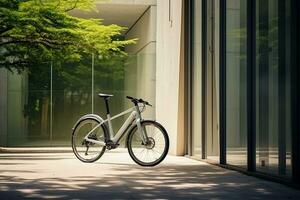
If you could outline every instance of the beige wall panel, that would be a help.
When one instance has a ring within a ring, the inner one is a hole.
[[[174,154],[178,154],[177,149],[179,142],[178,132],[179,96],[179,84],[180,62],[181,27],[182,25],[181,17],[182,9],[182,0],[172,0],[168,1],[164,0],[157,0],[157,59],[156,82],[156,118],[165,127],[169,134],[170,140],[170,149],[169,153]]]

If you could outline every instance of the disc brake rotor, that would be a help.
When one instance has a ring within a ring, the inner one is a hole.
[[[148,149],[153,149],[155,146],[155,141],[152,137],[148,137],[148,144],[147,144],[144,146]]]

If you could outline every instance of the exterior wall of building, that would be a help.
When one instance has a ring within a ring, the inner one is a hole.
[[[163,0],[157,0],[157,56],[156,75],[157,80],[156,83],[156,119],[164,125],[169,134],[170,140],[170,154],[183,155],[183,140],[182,133],[179,132],[178,127],[178,123],[180,125],[179,116],[184,114],[179,112],[180,108],[180,102],[179,98],[180,90],[180,77],[181,53],[181,38],[182,40],[181,30],[183,25],[182,20],[182,0],[173,0],[169,1]]]
[[[205,84],[205,90],[196,101],[206,100],[201,106],[204,113],[203,117],[206,122],[203,130],[194,132],[193,127],[189,136],[189,148],[195,149],[195,143],[201,140],[202,150],[197,157],[213,160],[255,174],[259,173],[278,178],[288,180],[292,178],[298,182],[299,178],[298,171],[299,167],[299,157],[295,156],[299,150],[296,148],[292,149],[297,143],[291,139],[294,133],[292,124],[293,118],[292,111],[296,106],[291,99],[294,91],[293,87],[292,71],[297,65],[291,64],[292,60],[291,52],[293,48],[295,37],[289,37],[298,32],[293,27],[291,20],[298,21],[292,17],[295,10],[291,10],[296,2],[288,0],[260,1],[244,1],[230,0],[226,1],[194,0],[189,2],[188,8],[193,11],[188,15],[184,15],[187,19],[192,18],[192,27],[186,30],[191,38],[191,49],[186,49],[187,52],[192,52],[190,66],[185,66],[191,70],[191,97],[196,96],[194,84],[195,73],[200,75],[199,71],[195,71],[195,67],[204,69],[205,73],[200,83]],[[221,126],[220,134],[214,134],[214,128],[220,127],[208,122],[218,120],[221,115]],[[203,49],[201,55],[205,59],[202,64],[194,61],[199,55],[195,45]],[[199,109],[195,110],[193,104],[189,110],[192,116],[199,112]],[[203,47],[196,43],[198,38],[207,45]],[[199,17],[200,12],[205,19],[195,24]],[[192,126],[200,124],[200,120],[194,121],[192,117]],[[199,23],[202,27],[203,38],[199,30]],[[195,150],[190,155],[195,156]],[[200,10],[199,2],[203,6]],[[215,147],[219,145],[220,149]]]
[[[126,47],[126,50],[129,54],[129,61],[125,69],[125,93],[131,95],[147,99],[154,105],[154,109],[148,109],[148,112],[143,116],[152,118],[154,117],[165,127],[169,134],[170,140],[170,154],[177,155],[184,155],[184,114],[184,74],[183,53],[184,49],[183,45],[183,36],[182,5],[182,1],[174,0],[169,1],[159,0],[156,6],[151,6],[128,32],[125,38],[138,38],[137,44],[132,46]],[[125,107],[129,107],[129,103],[125,101]]]
[[[126,47],[126,51],[129,55],[128,61],[125,67],[125,76],[124,80],[125,94],[134,96],[140,98],[142,98],[150,102],[154,106],[151,108],[148,107],[146,112],[143,116],[146,118],[155,118],[155,108],[156,100],[155,102],[156,70],[156,6],[150,6],[138,20],[133,27],[132,26],[126,35],[126,38],[137,38],[137,44]],[[125,107],[132,106],[130,101],[125,100]]]

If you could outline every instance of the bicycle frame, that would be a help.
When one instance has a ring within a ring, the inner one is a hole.
[[[148,136],[147,138],[146,130],[142,129],[141,124],[141,116],[139,108],[139,106],[135,106],[127,110],[112,117],[108,113],[107,115],[107,119],[103,121],[92,129],[85,137],[84,139],[89,142],[91,142],[104,146],[107,144],[103,141],[100,141],[88,138],[89,135],[103,124],[107,122],[108,123],[109,133],[109,140],[113,142],[116,145],[119,141],[124,135],[130,126],[133,124],[134,120],[137,125],[138,129],[139,133],[140,131],[141,138],[146,145],[147,140]],[[115,119],[124,115],[129,114],[127,113],[131,113],[127,119],[125,121],[116,134],[114,134],[111,121]]]

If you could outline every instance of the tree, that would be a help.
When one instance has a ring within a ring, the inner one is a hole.
[[[112,25],[106,26],[102,24],[100,19],[83,19],[69,15],[69,11],[75,9],[92,10],[96,0],[0,0],[0,66],[10,70],[15,69],[22,71],[23,69],[32,67],[45,61],[55,60],[72,61],[80,60],[82,56],[88,53],[94,53],[104,58],[108,58],[112,56],[120,56],[124,55],[123,46],[134,43],[134,40],[122,40],[120,36],[124,28],[116,25]]]
[[[89,102],[91,99],[91,84],[90,80],[91,74],[91,55],[94,54],[95,60],[94,76],[101,89],[112,82],[122,83],[124,70],[123,64],[126,58],[126,54],[124,50],[125,45],[133,44],[135,40],[123,40],[121,33],[126,28],[115,25],[110,25],[106,26],[102,24],[100,19],[84,19],[75,17],[69,14],[72,9],[90,10],[94,8],[95,0],[0,0],[0,68],[5,68],[11,71],[25,72],[27,79],[28,86],[27,90],[27,100],[23,110],[24,116],[28,118],[28,122],[29,132],[39,134],[43,132],[47,134],[49,117],[50,93],[50,87],[53,87],[53,98],[51,103],[54,114],[56,109],[60,109],[66,105],[69,109],[67,113],[76,112],[82,107],[88,106],[81,102]],[[50,69],[54,81],[50,85]],[[68,120],[73,122],[69,115]],[[72,105],[75,100],[76,105]],[[71,99],[71,103],[67,102]]]

